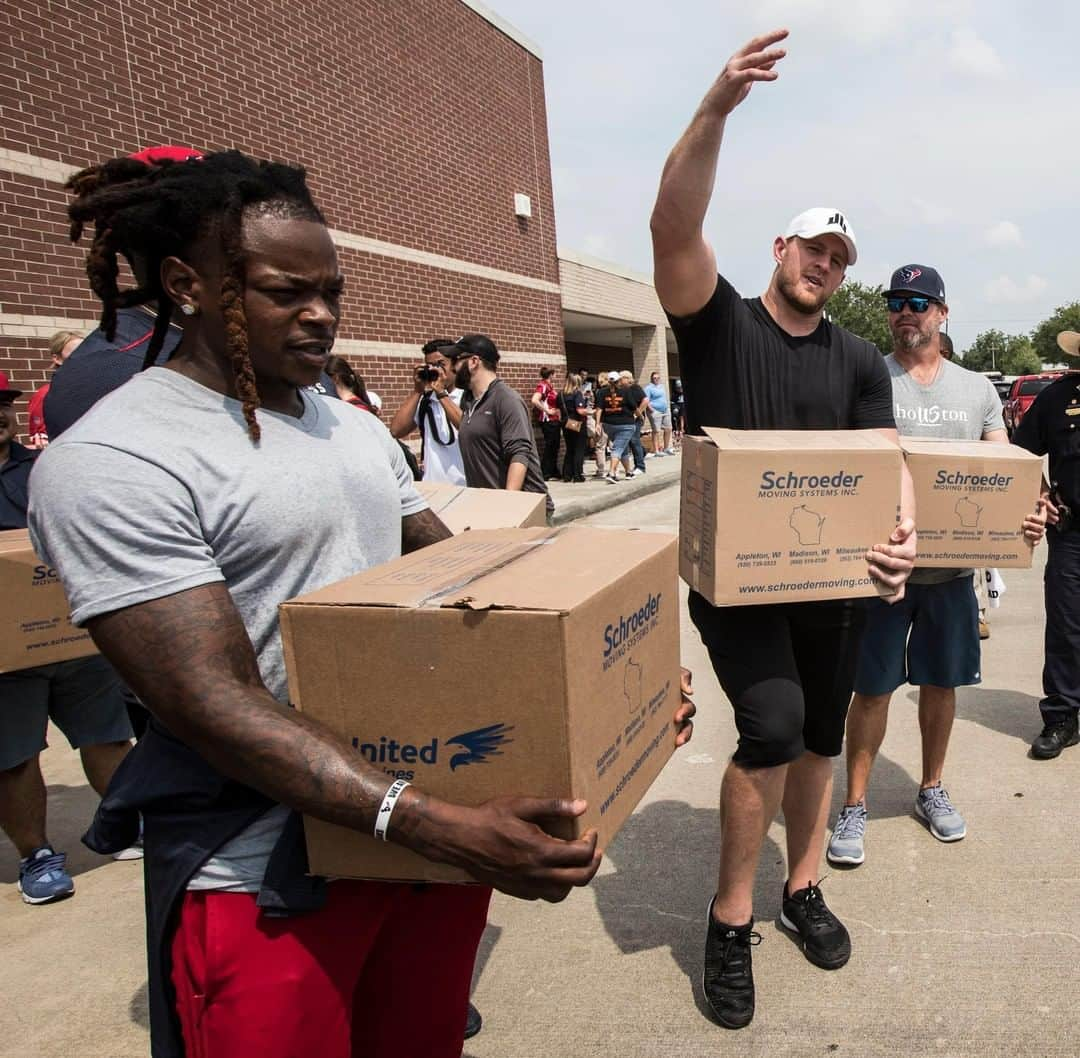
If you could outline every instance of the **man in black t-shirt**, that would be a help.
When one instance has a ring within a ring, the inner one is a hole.
[[[608,374],[608,383],[597,392],[596,399],[600,424],[609,438],[611,447],[609,468],[604,478],[612,485],[618,481],[618,468],[627,452],[632,450],[637,436],[637,417],[640,406],[645,398],[644,392],[641,388],[623,381],[619,373],[613,371]],[[640,470],[636,467],[628,476],[637,476]],[[640,463],[644,464],[644,455],[642,451]]]
[[[744,300],[718,272],[714,253],[702,234],[725,120],[757,81],[775,81],[786,31],[777,31],[752,40],[727,63],[667,161],[652,218],[656,289],[678,340],[689,433],[708,425],[742,429],[823,429],[874,428],[896,441],[890,377],[874,346],[823,319],[823,308],[857,258],[854,235],[845,216],[837,209],[811,209],[799,215],[773,243],[774,272],[763,296]],[[781,924],[797,934],[807,959],[825,969],[840,968],[851,956],[848,932],[826,905],[817,886],[831,791],[833,756],[840,754],[861,626],[861,609],[852,601],[716,608],[691,591],[690,611],[734,711],[740,741],[723,780],[721,850],[718,888],[709,911],[703,982],[705,996],[718,1021],[731,1029],[747,1025],[755,1012],[750,946],[761,939],[753,930],[752,884],[763,838],[782,803],[787,831],[788,879],[783,890]],[[901,522],[890,538],[867,553],[870,575],[900,598],[915,555],[912,489],[905,471]]]

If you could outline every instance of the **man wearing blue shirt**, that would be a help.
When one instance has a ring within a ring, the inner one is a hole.
[[[671,446],[671,438],[672,426],[670,406],[665,388],[660,384],[660,373],[654,371],[650,377],[650,383],[643,388],[649,401],[648,411],[652,430],[652,455],[656,457],[675,454]],[[661,446],[661,433],[664,441]]]

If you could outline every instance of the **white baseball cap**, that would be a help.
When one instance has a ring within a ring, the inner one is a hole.
[[[608,380],[612,381],[619,380],[620,376],[619,372],[615,371],[609,371],[607,375]]]
[[[784,234],[784,238],[798,237],[806,239],[828,234],[836,235],[844,242],[848,252],[848,265],[855,265],[857,258],[857,250],[854,231],[842,211],[829,207],[816,207],[805,211],[791,220]]]

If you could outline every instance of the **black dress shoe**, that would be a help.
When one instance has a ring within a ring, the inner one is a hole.
[[[1074,712],[1070,718],[1045,724],[1041,734],[1032,742],[1031,753],[1034,758],[1043,760],[1056,758],[1064,748],[1075,745],[1080,741],[1080,727],[1078,727],[1078,714]]]
[[[469,1001],[467,1008],[464,1037],[467,1040],[475,1036],[481,1031],[482,1025],[482,1018],[476,1007]]]

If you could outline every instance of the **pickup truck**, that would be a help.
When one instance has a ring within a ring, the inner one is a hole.
[[[1020,376],[1013,381],[1007,398],[1003,407],[1003,415],[1006,428],[1009,435],[1018,427],[1023,417],[1039,393],[1065,373],[1060,371]]]

